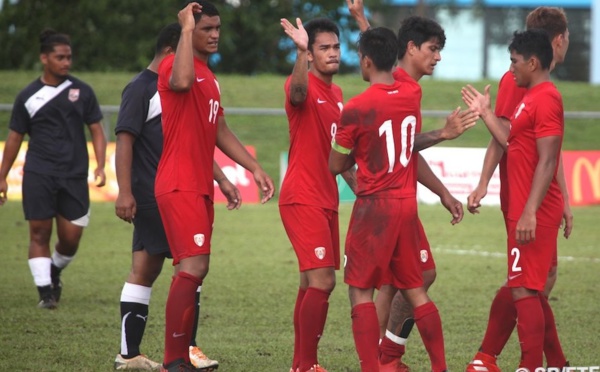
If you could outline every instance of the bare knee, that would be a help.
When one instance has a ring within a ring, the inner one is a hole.
[[[308,287],[312,287],[323,291],[330,292],[334,290],[336,283],[335,272],[333,268],[320,268],[316,269],[307,270],[305,273],[308,280]]]
[[[161,273],[165,257],[164,255],[149,255],[145,250],[133,252],[132,259],[132,266],[128,277],[127,282],[144,286],[151,287]]]

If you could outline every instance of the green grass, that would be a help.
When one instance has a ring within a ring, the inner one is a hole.
[[[114,217],[114,205],[107,203],[92,204],[92,223],[85,231],[78,256],[63,275],[64,289],[59,309],[54,311],[36,309],[37,295],[27,264],[28,229],[22,218],[20,203],[12,200],[0,210],[3,259],[0,265],[0,322],[3,328],[0,334],[0,370],[39,371],[110,371],[120,343],[119,295],[130,264],[131,226]],[[296,259],[281,224],[276,204],[272,202],[266,205],[244,205],[240,211],[226,211],[222,205],[217,205],[211,269],[203,288],[199,341],[209,356],[219,360],[223,371],[287,371],[291,360],[293,333],[291,318],[298,277]],[[438,279],[430,291],[442,315],[449,369],[461,371],[479,346],[484,330],[492,297],[505,276],[505,258],[485,256],[485,252],[504,253],[504,237],[500,212],[496,208],[484,207],[480,216],[467,215],[460,225],[450,226],[448,213],[439,206],[420,206],[420,213],[432,246],[438,269]],[[575,229],[570,240],[560,239],[559,279],[551,298],[563,346],[572,366],[598,365],[600,324],[596,314],[600,288],[597,284],[600,261],[597,245],[600,235],[596,226],[600,207],[575,208]],[[338,285],[330,300],[330,312],[320,348],[321,363],[332,372],[359,371],[351,330],[349,303],[342,273],[338,271]],[[170,280],[171,267],[167,263],[153,290],[149,320],[142,348],[151,358],[161,359],[163,346],[164,306]],[[429,362],[417,331],[411,335],[406,360],[416,372],[428,371]],[[500,366],[508,371],[515,368],[518,362],[518,342],[513,334],[500,360]],[[345,203],[340,210],[342,237],[344,237],[351,206]]]

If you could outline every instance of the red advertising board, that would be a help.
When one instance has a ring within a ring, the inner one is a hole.
[[[600,204],[600,151],[563,151],[563,164],[567,186],[569,192],[571,204],[575,206],[580,205]]]

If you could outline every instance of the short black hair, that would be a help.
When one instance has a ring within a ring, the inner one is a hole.
[[[420,48],[422,44],[430,40],[435,39],[439,43],[440,49],[444,49],[446,38],[444,30],[437,22],[431,19],[419,16],[410,16],[403,20],[398,32],[398,59],[402,59],[407,51],[407,44],[411,41],[418,47]]]
[[[394,32],[384,27],[379,27],[377,28],[372,28],[361,34],[358,44],[358,48],[363,58],[368,56],[373,62],[378,71],[391,71],[397,59],[398,53],[398,44]]]
[[[56,45],[64,45],[71,46],[71,41],[69,36],[65,34],[60,33],[52,29],[45,29],[40,35],[39,39],[40,41],[40,53],[46,54],[53,52]]]
[[[535,56],[540,62],[541,66],[544,70],[549,69],[553,59],[553,50],[547,31],[540,29],[530,29],[522,32],[516,31],[515,30],[513,38],[508,48],[509,51],[522,55],[525,59],[529,59]]]
[[[199,13],[194,13],[194,18],[196,23],[198,23],[202,16],[205,15],[211,17],[215,16],[219,16],[220,14],[216,6],[212,3],[206,0],[189,0],[184,2],[184,7],[191,3],[197,3],[202,6],[202,11]]]
[[[304,27],[308,35],[308,50],[312,51],[315,40],[318,33],[334,33],[339,39],[339,29],[334,22],[327,18],[317,18],[305,23]]]
[[[157,39],[155,49],[155,54],[160,54],[165,47],[170,47],[174,50],[176,49],[181,33],[181,26],[177,23],[171,23],[163,28],[160,32]]]

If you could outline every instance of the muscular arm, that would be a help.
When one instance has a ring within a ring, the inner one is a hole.
[[[118,195],[115,204],[115,212],[117,216],[127,222],[131,222],[135,216],[136,212],[136,202],[131,190],[131,172],[133,153],[133,145],[135,141],[135,136],[127,131],[122,131],[117,134],[115,157],[115,166],[117,182],[119,189]]]
[[[193,85],[195,77],[193,53],[192,37],[195,26],[194,12],[200,12],[201,6],[197,3],[190,3],[178,13],[179,22],[182,28],[180,37],[173,62],[172,72],[169,81],[170,88],[174,91],[189,91]]]
[[[297,106],[303,103],[307,97],[308,83],[308,36],[304,28],[300,19],[296,18],[297,27],[294,27],[290,22],[285,19],[281,19],[281,24],[286,34],[290,37],[297,47],[297,54],[295,63],[290,80],[289,91],[290,102],[293,106]]]
[[[355,161],[354,156],[350,153],[342,153],[335,149],[332,149],[330,153],[329,162],[329,168],[332,174],[335,175],[348,171],[355,166]]]
[[[105,168],[106,150],[107,143],[103,128],[100,123],[92,123],[89,127],[92,139],[92,143],[96,159],[97,165],[96,169],[94,170],[94,174],[95,180],[98,180],[96,186],[101,187],[105,185],[106,181],[106,177],[104,169]]]
[[[7,184],[7,176],[18,154],[24,137],[24,135],[10,129],[4,148],[2,162],[0,166],[0,206],[6,202],[7,198],[8,185]]]

